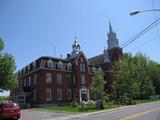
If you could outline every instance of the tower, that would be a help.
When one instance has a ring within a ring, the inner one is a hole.
[[[111,62],[117,61],[118,59],[122,57],[122,48],[119,47],[119,43],[115,32],[113,32],[112,26],[110,21],[109,23],[109,30],[107,43],[108,45],[108,54]]]
[[[118,40],[116,36],[116,33],[113,32],[112,26],[110,22],[109,23],[109,30],[107,44],[108,42],[108,50],[115,48],[119,48],[119,45]]]
[[[71,56],[72,58],[76,57],[79,53],[80,52],[80,48],[81,48],[79,43],[77,39],[77,38],[76,36],[74,42],[72,46],[72,51]]]

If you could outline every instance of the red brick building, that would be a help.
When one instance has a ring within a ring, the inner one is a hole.
[[[12,100],[16,101],[22,104],[28,104],[34,106],[52,105],[63,104],[69,103],[73,101],[77,101],[77,102],[90,100],[90,87],[94,78],[95,73],[99,72],[104,73],[104,78],[108,81],[107,88],[111,91],[113,78],[112,75],[112,67],[113,62],[118,60],[122,55],[122,49],[119,47],[118,40],[115,33],[112,30],[111,24],[109,24],[109,30],[107,44],[108,42],[108,49],[105,49],[103,54],[101,54],[89,59],[86,58],[84,54],[81,50],[77,39],[76,38],[72,46],[73,49],[70,55],[68,53],[66,58],[58,58],[46,56],[41,57],[26,66],[17,72],[18,76],[19,84],[16,89],[12,90],[10,94]]]

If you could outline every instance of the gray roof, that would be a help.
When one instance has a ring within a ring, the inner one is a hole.
[[[103,63],[104,59],[104,55],[103,54],[99,54],[101,55],[98,55],[89,59],[88,58],[89,64],[94,65],[99,65]]]

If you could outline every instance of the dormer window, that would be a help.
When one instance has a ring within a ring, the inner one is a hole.
[[[31,64],[33,65],[33,69],[37,68],[36,67],[36,61],[35,61]]]
[[[69,63],[67,65],[67,70],[72,70],[72,65],[73,64]]]
[[[102,70],[99,66],[98,71],[101,75],[102,74]]]
[[[52,68],[53,66],[53,61],[51,59],[47,61],[47,67]]]
[[[96,68],[94,67],[92,67],[92,72],[95,73],[96,73]]]
[[[28,73],[30,70],[30,65],[28,65],[27,67],[28,69]]]
[[[62,61],[59,61],[58,64],[58,69],[62,69],[63,68],[63,64]]]

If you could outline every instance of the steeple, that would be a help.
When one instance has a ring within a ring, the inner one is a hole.
[[[113,33],[111,22],[109,20],[109,33]]]
[[[74,56],[75,58],[78,53],[79,55],[80,49],[81,48],[76,36],[75,37],[75,38],[74,42],[72,46],[72,53],[71,57],[73,58]]]
[[[116,36],[116,33],[114,33],[112,27],[111,22],[109,22],[109,30],[107,44],[108,42],[108,50],[112,49],[113,48],[119,48],[119,45],[118,40]]]

